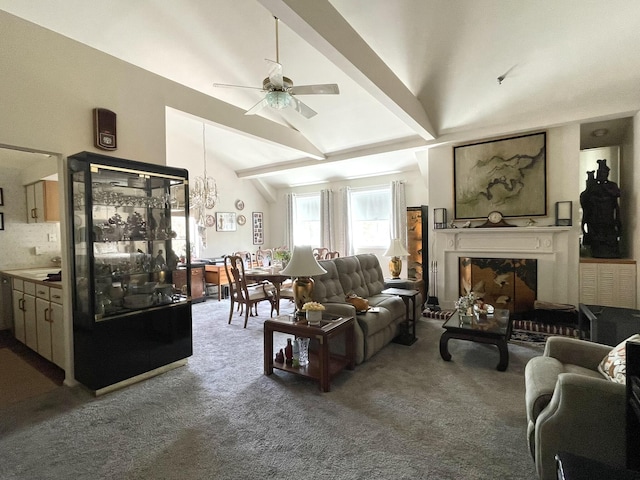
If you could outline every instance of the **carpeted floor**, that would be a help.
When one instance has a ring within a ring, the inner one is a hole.
[[[381,478],[422,479],[536,479],[535,470],[527,448],[523,371],[528,360],[542,352],[526,345],[509,344],[510,362],[507,372],[497,372],[498,351],[492,346],[453,340],[448,343],[452,362],[443,362],[438,349],[442,320],[424,319],[418,323],[418,341],[411,347],[391,343],[367,362],[335,378],[330,393],[323,393],[309,380],[279,371],[268,377],[263,374],[262,323],[266,317],[250,318],[248,328],[243,330],[241,317],[236,316],[232,325],[227,325],[228,303],[212,300],[194,306],[194,354],[188,365],[96,399],[81,388],[64,388],[0,409],[0,462],[3,478],[12,479],[284,479],[358,479]],[[259,313],[268,315],[268,307],[263,305]]]
[[[55,382],[50,379],[8,348],[0,348],[0,409],[5,406],[48,392],[58,387]]]

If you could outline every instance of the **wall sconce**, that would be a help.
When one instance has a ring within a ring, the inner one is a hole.
[[[555,203],[555,213],[556,219],[555,226],[572,226],[572,201],[562,201]]]
[[[444,208],[436,208],[433,210],[434,220],[434,229],[443,229],[447,228],[447,210]]]

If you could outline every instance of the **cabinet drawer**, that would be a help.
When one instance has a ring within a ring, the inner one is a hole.
[[[29,282],[24,282],[24,288],[23,290],[25,294],[28,294],[34,296],[36,295],[36,284]]]
[[[24,282],[22,279],[14,278],[13,279],[13,289],[19,291],[24,291]]]
[[[50,288],[45,286],[37,284],[39,285],[36,285],[36,297],[41,299],[48,300],[49,300],[50,296]]]
[[[62,298],[62,289],[56,288],[51,288],[50,291],[50,301],[53,303],[61,304],[63,303]]]

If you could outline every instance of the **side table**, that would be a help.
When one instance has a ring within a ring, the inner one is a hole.
[[[421,279],[399,278],[398,279],[388,278],[384,278],[384,288],[394,288],[414,290],[418,290],[421,294],[423,305],[427,300],[427,296],[425,280]]]
[[[345,368],[351,370],[355,369],[354,335],[354,317],[338,317],[324,314],[320,326],[308,326],[306,319],[299,320],[292,316],[286,315],[278,316],[264,321],[264,375],[272,375],[274,368],[318,380],[320,389],[325,392],[330,391],[330,379]],[[274,331],[301,337],[316,338],[319,344],[318,353],[309,351],[309,365],[296,367],[274,361],[273,336]],[[345,343],[345,355],[330,354],[329,345],[333,339],[344,333]]]
[[[416,320],[415,316],[416,306],[416,298],[420,292],[418,290],[394,288],[387,288],[380,293],[395,295],[401,297],[405,304],[406,311],[404,327],[402,332],[398,336],[394,338],[393,342],[408,346],[413,344],[417,340],[416,333]],[[412,308],[409,307],[411,303]]]

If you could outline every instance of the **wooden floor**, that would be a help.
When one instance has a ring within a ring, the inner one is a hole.
[[[7,348],[20,357],[26,362],[39,371],[58,385],[62,385],[65,377],[64,371],[56,365],[50,362],[20,342],[16,340],[13,334],[10,330],[0,330],[0,348]]]

